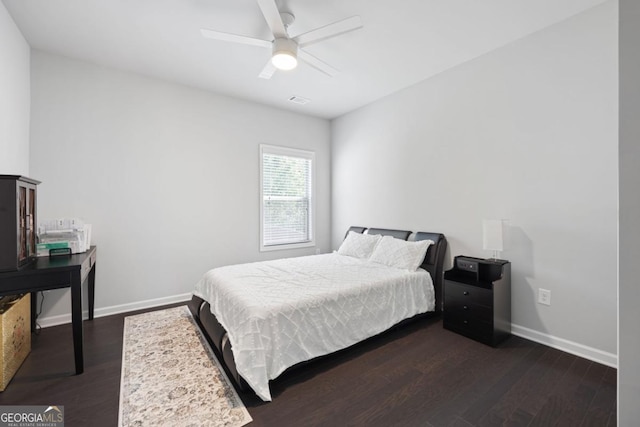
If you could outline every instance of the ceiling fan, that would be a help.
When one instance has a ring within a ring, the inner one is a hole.
[[[290,38],[287,30],[295,18],[293,14],[279,11],[274,0],[256,0],[273,35],[273,40],[264,40],[245,36],[205,29],[201,29],[202,35],[207,38],[264,47],[272,49],[272,57],[259,74],[259,78],[270,79],[276,70],[289,70],[295,68],[299,59],[325,74],[332,77],[340,73],[336,69],[302,49],[313,44],[362,28],[360,16],[353,16]]]

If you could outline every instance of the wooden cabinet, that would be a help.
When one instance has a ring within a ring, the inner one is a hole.
[[[510,336],[511,328],[510,262],[502,260],[489,260],[459,256],[454,261],[454,269],[445,272],[444,283],[444,303],[443,324],[445,328],[459,333],[489,345],[495,346]]]
[[[41,182],[23,176],[11,175],[0,175],[0,271],[18,270],[36,258],[37,196],[36,186]]]

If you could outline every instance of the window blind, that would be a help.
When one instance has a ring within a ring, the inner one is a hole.
[[[286,154],[286,150],[271,150],[263,146],[262,151],[262,218],[263,246],[272,246],[305,243],[312,241],[312,153],[299,152],[295,149],[295,154]]]

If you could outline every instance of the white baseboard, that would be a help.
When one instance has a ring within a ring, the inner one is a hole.
[[[618,358],[616,354],[606,352],[571,341],[550,335],[518,325],[512,323],[511,330],[512,334],[533,341],[543,344],[548,346],[617,369],[618,363]],[[131,303],[95,309],[94,317],[101,317],[155,307],[170,304],[190,301],[192,293],[183,294]],[[38,319],[39,325],[43,328],[64,324],[71,323],[71,313],[61,315],[51,316]],[[83,318],[88,318],[88,311],[83,311]]]
[[[119,305],[94,309],[94,318],[101,317],[155,307],[170,304],[189,301],[193,293],[186,293],[172,296]],[[43,317],[38,319],[38,324],[43,328],[64,324],[71,323],[71,312],[67,314]],[[83,310],[83,319],[88,319],[88,310]]]
[[[617,369],[618,363],[618,359],[617,355],[580,344],[575,342],[560,338],[524,327],[512,323],[511,328],[512,334],[529,340],[534,341],[559,350]]]

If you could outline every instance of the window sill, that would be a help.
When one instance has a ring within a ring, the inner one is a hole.
[[[260,252],[267,252],[272,251],[285,250],[305,248],[314,247],[315,245],[315,241],[309,241],[309,242],[289,244],[273,245],[265,246],[261,244]]]

